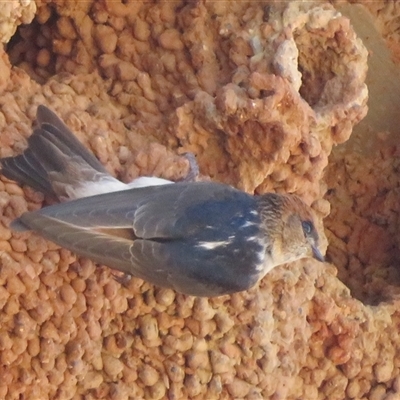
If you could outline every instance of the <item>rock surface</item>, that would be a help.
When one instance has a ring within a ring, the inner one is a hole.
[[[366,115],[367,88],[364,82],[367,69],[367,52],[348,21],[328,3],[316,3],[202,2],[122,2],[106,1],[80,2],[67,1],[37,2],[36,19],[29,25],[21,26],[0,60],[0,128],[0,157],[22,151],[39,103],[53,108],[111,172],[124,181],[140,175],[154,175],[178,181],[189,168],[181,154],[191,150],[197,157],[203,178],[225,182],[252,193],[295,192],[316,210],[321,219],[330,213],[330,204],[324,197],[333,177],[324,182],[323,175],[333,146],[348,140],[354,125]],[[395,357],[400,347],[396,301],[392,299],[376,307],[364,306],[336,277],[336,267],[307,260],[272,270],[256,288],[244,293],[210,299],[192,298],[133,279],[125,287],[116,282],[110,269],[96,265],[29,233],[13,233],[7,228],[14,217],[42,206],[43,196],[3,178],[0,182],[0,399],[130,399],[291,399],[396,398],[400,389],[399,364]],[[327,234],[334,246],[348,212],[334,209]],[[339,232],[330,235],[336,220]],[[348,257],[342,241],[337,246]]]

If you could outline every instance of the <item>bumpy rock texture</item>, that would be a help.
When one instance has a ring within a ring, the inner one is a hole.
[[[31,22],[35,15],[36,9],[36,3],[32,0],[11,0],[2,2],[2,8],[0,14],[0,41],[3,43],[7,43],[11,38],[14,34],[19,24],[27,24]]]
[[[364,83],[368,54],[347,21],[328,4],[237,2],[121,2],[104,0],[81,2],[67,1],[37,2],[36,19],[29,25],[21,27],[0,58],[0,156],[7,156],[23,150],[38,104],[46,104],[59,114],[109,170],[124,181],[140,175],[154,175],[175,180],[182,178],[188,167],[180,154],[190,151],[196,154],[204,178],[226,182],[249,192],[295,192],[315,208],[321,219],[331,211],[324,194],[341,180],[329,179],[324,184],[323,173],[333,146],[347,140],[354,124],[366,114],[367,89]],[[336,277],[336,267],[309,260],[274,269],[256,288],[244,293],[212,299],[189,298],[133,278],[125,288],[115,281],[109,268],[97,266],[30,233],[12,233],[8,228],[10,221],[22,212],[42,207],[43,196],[3,178],[0,182],[0,399],[95,399],[288,399],[397,398],[400,388],[399,363],[394,357],[400,346],[397,325],[396,303],[381,303],[376,309],[362,305]],[[354,232],[354,224],[342,229],[337,218],[346,220],[349,214],[344,208],[334,209],[328,236],[339,250],[330,250],[333,260],[336,253],[349,257],[344,238]],[[370,225],[366,216],[366,222],[355,235],[354,252],[363,251],[358,239]],[[374,233],[375,245],[380,239],[380,232]],[[372,255],[365,255],[368,262],[376,262]],[[349,221],[358,220],[356,210]],[[340,225],[335,233],[334,219]]]

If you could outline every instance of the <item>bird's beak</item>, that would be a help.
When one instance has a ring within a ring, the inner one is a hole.
[[[325,262],[325,258],[324,257],[316,245],[312,245],[312,250],[313,258],[314,258],[321,262]]]

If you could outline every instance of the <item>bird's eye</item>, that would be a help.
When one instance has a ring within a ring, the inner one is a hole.
[[[312,222],[310,221],[302,221],[302,225],[303,231],[305,235],[310,235],[314,228]]]

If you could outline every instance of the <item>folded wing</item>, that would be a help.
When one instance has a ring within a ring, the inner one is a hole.
[[[46,238],[80,255],[159,285],[173,288],[181,292],[201,296],[212,296],[246,289],[254,284],[258,279],[265,250],[254,198],[227,185],[205,182],[197,182],[141,188],[89,197],[44,208],[38,211],[23,214],[16,222],[17,227],[34,230]],[[131,233],[132,238],[127,237],[126,232]],[[113,230],[116,234],[110,234],[108,230]]]

